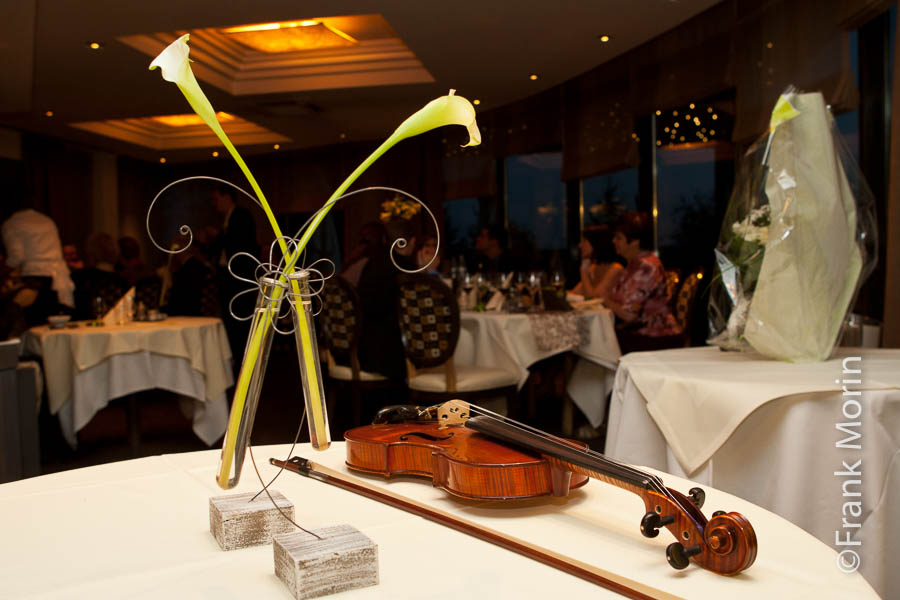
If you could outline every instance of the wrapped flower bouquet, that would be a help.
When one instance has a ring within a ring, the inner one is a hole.
[[[715,253],[717,270],[710,296],[709,317],[712,343],[728,349],[753,350],[771,358],[797,362],[826,360],[839,340],[842,324],[861,284],[875,266],[877,248],[874,200],[855,160],[844,145],[821,93],[801,94],[789,89],[782,95],[774,108],[769,133],[757,141],[743,157]]]

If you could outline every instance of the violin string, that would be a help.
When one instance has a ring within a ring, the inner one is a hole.
[[[567,440],[526,424],[475,405],[475,411],[506,423],[518,429],[529,432],[566,447],[566,448],[603,463],[615,470],[623,471],[637,477],[646,479],[651,487],[658,492],[674,500],[659,478],[653,475],[635,468],[630,465],[616,461],[598,452],[588,449],[570,446]]]
[[[534,427],[476,405],[470,405],[470,413],[476,413],[496,419],[520,430],[529,432],[564,446],[568,449],[607,464],[617,470],[624,471],[642,478],[646,478],[648,482],[656,491],[677,502],[657,477],[626,464],[621,463],[593,450],[569,446],[569,440],[553,435]]]

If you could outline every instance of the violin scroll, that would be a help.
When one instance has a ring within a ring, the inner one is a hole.
[[[692,560],[702,567],[723,575],[735,575],[753,565],[757,551],[757,541],[752,525],[741,513],[717,511],[709,521],[699,510],[690,497],[668,488],[668,495],[663,495],[655,491],[647,494],[645,501],[648,511],[641,521],[641,533],[648,537],[655,537],[660,526],[666,526],[677,541],[669,545],[666,551],[667,562],[675,569],[685,569]]]

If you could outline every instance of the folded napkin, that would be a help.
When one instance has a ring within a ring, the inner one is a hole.
[[[496,291],[492,296],[485,306],[485,310],[501,310],[503,306],[504,302],[504,296],[500,291]]]
[[[133,321],[133,310],[135,294],[135,288],[132,286],[107,313],[102,319],[103,325],[122,325]]]

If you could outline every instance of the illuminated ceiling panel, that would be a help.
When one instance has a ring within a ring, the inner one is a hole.
[[[118,40],[154,58],[170,43],[185,33],[190,33],[192,68],[197,78],[236,96],[434,82],[432,76],[379,14],[323,18],[307,21],[242,25],[221,29],[209,28],[126,36]]]
[[[280,53],[296,51],[349,47],[358,44],[357,40],[336,28],[317,21],[297,21],[291,22],[251,25],[220,29],[219,33],[226,35],[253,50],[269,53]]]
[[[168,150],[213,147],[221,146],[221,142],[197,115],[166,115],[151,117],[71,123],[72,127],[119,140],[157,150]],[[225,113],[217,113],[224,130],[235,145],[246,145],[290,142],[289,138],[236,116]]]

